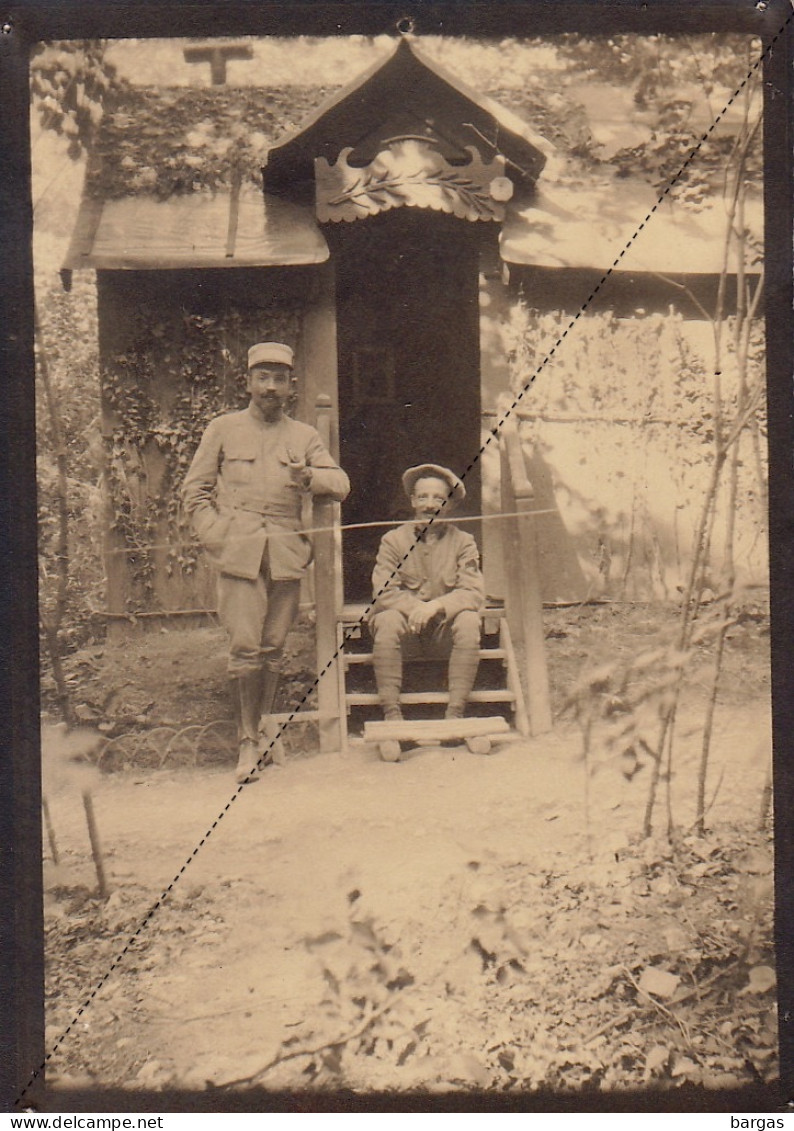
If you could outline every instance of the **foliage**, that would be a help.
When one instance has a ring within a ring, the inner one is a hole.
[[[477,1012],[477,990],[487,1003],[488,1025],[472,1032],[470,1047],[480,1059],[490,1087],[527,1090],[605,1089],[653,1084],[672,1087],[688,1082],[725,1087],[766,1076],[774,1067],[776,1020],[772,990],[771,859],[767,835],[739,837],[740,850],[733,830],[704,843],[691,836],[674,851],[666,843],[646,842],[645,847],[605,845],[592,865],[572,871],[565,860],[533,872],[521,869],[506,873],[486,864],[477,869],[479,901],[471,910],[472,945],[480,959],[480,972],[472,980],[471,1015]],[[554,983],[541,978],[551,961],[555,966]]]
[[[223,1082],[220,1087],[298,1087],[571,1092],[642,1086],[677,1087],[685,1083],[729,1088],[774,1076],[776,1031],[771,903],[771,855],[768,834],[742,834],[727,829],[705,842],[690,836],[673,849],[664,842],[609,843],[589,865],[558,859],[538,868],[471,861],[438,914],[445,925],[446,960],[437,955],[434,973],[422,964],[420,936],[415,925],[378,923],[358,890],[349,894],[348,925],[305,940],[318,962],[325,993],[311,1017],[282,1041],[273,1055],[252,1074]]]
[[[139,1004],[125,1001],[125,981],[154,966],[158,948],[176,943],[182,949],[186,936],[204,941],[217,935],[218,925],[213,909],[195,886],[188,886],[159,904],[156,917],[150,915],[154,893],[139,883],[116,884],[108,899],[101,899],[96,892],[74,882],[68,869],[54,871],[59,881],[49,889],[44,912],[44,940],[47,955],[44,994],[49,1048],[57,1047],[56,1042],[72,1024],[76,1010],[85,1002],[87,994],[105,980],[124,949],[123,979],[112,979],[99,995],[112,1015],[113,1032],[117,1030],[121,1015],[128,1019],[141,1010]],[[82,1027],[90,1039],[98,1039],[114,1062],[112,1075],[107,1078],[131,1080],[129,1049],[108,1038],[108,1030],[96,1032],[91,1021]],[[59,1057],[55,1057],[47,1079],[68,1086]],[[143,1074],[139,1086],[153,1085]]]
[[[514,112],[535,131],[569,157],[595,159],[597,155],[585,109],[582,105],[566,96],[561,82],[546,81],[540,90],[523,84],[508,87],[504,84],[504,72],[500,72],[500,84],[487,87],[488,96],[500,105]],[[559,82],[559,89],[553,89]]]
[[[763,401],[764,383],[756,345],[758,334],[756,320],[763,291],[763,273],[749,281],[745,268],[751,244],[744,222],[744,209],[758,147],[760,119],[752,101],[759,78],[746,82],[736,136],[719,159],[719,172],[725,188],[726,221],[723,242],[723,268],[712,312],[706,309],[693,294],[689,294],[713,332],[709,409],[704,410],[706,387],[692,389],[692,395],[681,398],[691,416],[691,408],[701,405],[700,429],[708,442],[707,472],[693,516],[692,549],[681,588],[682,598],[672,666],[663,657],[652,657],[650,663],[661,663],[661,695],[656,687],[655,736],[650,742],[637,732],[637,712],[645,697],[632,704],[620,693],[613,700],[616,712],[631,716],[620,732],[623,758],[630,756],[629,777],[637,770],[637,742],[653,760],[643,826],[644,836],[651,836],[658,789],[664,784],[668,838],[678,835],[672,800],[676,722],[684,684],[685,660],[699,632],[698,614],[710,594],[710,576],[718,577],[723,596],[715,627],[715,647],[710,690],[702,726],[701,749],[696,785],[696,828],[702,836],[706,829],[708,772],[715,714],[727,640],[737,607],[737,510],[746,490],[746,477],[740,476],[742,436],[753,442],[757,477],[756,496],[764,500],[766,492],[760,449],[759,407]],[[602,689],[603,680],[597,674],[582,691],[590,707],[582,714],[579,701],[576,705],[583,731],[585,757],[589,762],[594,693]],[[731,263],[735,262],[736,308],[731,320],[726,315],[726,287]],[[722,564],[716,565],[714,550],[716,523],[721,506],[724,543]],[[532,368],[525,359],[516,381],[516,394],[531,389]],[[699,172],[700,180],[683,186],[696,192],[708,184],[708,161],[690,163]],[[647,447],[647,425],[656,422],[650,400],[642,416]],[[732,352],[732,383],[726,385],[723,369]],[[624,672],[621,693],[627,690],[630,679]],[[681,389],[668,380],[665,384],[681,396]],[[595,370],[610,372],[609,360]],[[518,355],[524,342],[520,333]]]
[[[175,618],[155,632],[141,632],[94,643],[69,653],[64,660],[64,671],[72,692],[75,718],[103,736],[92,757],[103,771],[235,764],[238,745],[228,686],[228,641],[220,625],[188,627]],[[316,722],[302,719],[302,713],[316,708],[316,679],[315,636],[313,619],[308,610],[301,613],[286,639],[275,712],[296,714],[283,736],[288,756],[300,756],[317,747]],[[45,683],[44,708],[52,706],[49,686]]]
[[[596,37],[564,36],[558,43],[559,56],[580,79],[590,79],[630,89],[637,112],[648,122],[648,137],[636,145],[619,149],[608,160],[622,176],[639,174],[662,190],[675,178],[674,195],[695,207],[723,186],[725,171],[735,150],[734,130],[721,128],[712,132],[707,142],[699,147],[697,160],[682,167],[715,118],[748,77],[748,72],[760,54],[760,42],[745,36],[714,33],[694,37],[669,35]],[[757,181],[763,171],[760,135],[755,136],[747,172]],[[755,90],[755,117],[761,115],[757,76],[751,77],[749,88]]]
[[[107,198],[146,192],[164,199],[175,193],[217,189],[237,178],[259,185],[268,146],[296,129],[336,88],[328,83],[265,87],[171,88],[125,87],[107,110],[95,148],[87,183],[88,192]],[[587,146],[588,129],[582,108],[565,99],[560,89],[550,91],[526,86],[526,52],[519,50],[512,74],[492,52],[481,53],[477,44],[456,41],[464,78],[472,60],[479,58],[470,77],[476,77],[476,89],[525,117],[540,133],[574,151]],[[305,59],[321,46],[304,42],[284,45],[284,51],[300,52]],[[442,48],[443,41],[429,41],[430,55]]]
[[[608,162],[622,174],[638,174],[660,186],[675,174],[709,123],[702,114],[704,97],[712,118],[739,85],[757,53],[754,42],[742,36],[621,36],[608,39],[561,36],[552,41],[510,39],[498,43],[441,37],[421,37],[419,47],[475,89],[516,114],[554,144],[571,164],[567,175],[579,180],[602,161],[586,115],[584,81],[590,79],[629,89],[646,126],[645,140],[611,155]],[[275,140],[293,131],[337,88],[326,80],[340,68],[328,68],[327,45],[320,41],[283,42],[283,51],[305,60],[318,59],[311,83],[267,87],[171,88],[123,87],[105,115],[88,178],[89,191],[107,198],[145,192],[165,199],[173,193],[215,189],[239,177],[258,185],[266,151]],[[676,193],[695,203],[719,185],[719,176],[734,141],[730,130],[719,131],[700,152],[696,169],[690,166]],[[760,173],[760,147],[753,148],[754,174]]]
[[[567,33],[555,38],[556,51],[562,60],[582,77],[634,87],[636,103],[644,105],[668,97],[675,87],[685,83],[699,83],[709,97],[717,87],[735,89],[745,76],[760,42],[739,33],[701,33],[695,36],[667,34],[638,35],[627,33],[610,36],[583,36],[578,33]]]
[[[560,67],[556,38],[508,38],[497,41],[459,37],[428,37],[419,38],[418,44],[423,53],[443,66],[471,89],[492,99],[502,107],[512,112],[565,155],[580,156],[595,160],[597,156],[585,106],[570,94],[568,87],[571,77],[579,73],[574,62]]]
[[[326,993],[309,1022],[282,1041],[276,1053],[252,1075],[222,1083],[221,1087],[229,1088],[263,1082],[270,1086],[279,1067],[297,1060],[289,1075],[294,1081],[297,1070],[301,1087],[331,1088],[348,1086],[357,1079],[359,1062],[366,1057],[368,1086],[382,1086],[409,1062],[422,1059],[424,1038],[431,1021],[430,1009],[416,1005],[416,979],[399,945],[367,909],[361,893],[357,888],[348,894],[348,919],[344,933],[331,929],[319,936],[304,938],[304,945],[317,962]]]
[[[330,91],[322,87],[176,89],[140,87],[126,90],[107,111],[87,179],[87,192],[105,199],[143,192],[165,200],[173,194],[217,189],[238,179],[261,186],[261,170],[268,148],[277,137],[296,128],[302,118],[325,98]]]
[[[37,479],[39,487],[40,575],[39,622],[44,666],[54,681],[59,709],[66,723],[74,722],[73,707],[63,672],[63,651],[85,637],[88,627],[80,604],[91,602],[96,586],[97,551],[91,535],[97,535],[101,498],[94,483],[87,482],[80,476],[80,455],[92,451],[85,420],[81,416],[89,387],[82,372],[66,415],[62,407],[64,382],[57,366],[59,350],[74,336],[84,348],[87,338],[67,332],[63,320],[58,318],[60,303],[51,295],[35,308],[37,358],[36,375],[38,403],[46,406],[46,418],[40,412],[37,418]],[[42,127],[68,139],[67,154],[74,162],[90,147],[102,116],[104,98],[114,81],[114,69],[106,62],[104,42],[75,41],[63,44],[38,44],[32,49],[30,70],[31,98]],[[86,312],[76,312],[75,321],[82,330],[85,317],[93,317],[93,305],[89,305]],[[76,466],[77,476],[71,474],[75,445],[80,449]],[[57,365],[51,365],[51,340]],[[88,372],[95,373],[94,354]],[[76,432],[69,430],[70,422],[79,425]],[[97,460],[94,475],[101,471]]]
[[[572,717],[581,731],[586,774],[590,779],[607,769],[619,773],[630,783],[640,773],[652,793],[660,776],[669,778],[673,767],[664,761],[667,751],[664,744],[665,722],[677,702],[682,684],[694,678],[694,671],[712,651],[723,630],[723,608],[725,600],[708,597],[694,613],[692,628],[683,642],[679,623],[657,633],[652,647],[638,650],[603,663],[585,667],[560,709],[560,718]],[[696,789],[687,790],[684,784],[685,775],[691,767],[680,765],[676,767],[679,791],[686,796],[695,795]],[[696,769],[690,785],[697,786]],[[653,774],[641,774],[651,766]],[[738,594],[731,594],[733,601],[738,603]]]
[[[133,345],[108,365],[108,400],[117,417],[106,459],[113,528],[133,568],[138,590],[130,598],[130,610],[150,605],[155,585],[152,544],[169,542],[168,570],[193,571],[197,549],[180,518],[176,490],[205,422],[216,412],[239,404],[239,378],[232,378],[223,319],[186,318],[181,325],[164,325],[157,311],[145,310]],[[618,37],[612,40],[583,40],[580,36],[554,43],[560,67],[532,70],[526,49],[543,46],[537,41],[510,40],[499,44],[458,41],[428,41],[427,47],[478,90],[491,93],[560,143],[570,156],[598,161],[581,104],[566,95],[567,83],[584,76],[632,88],[635,104],[653,126],[650,139],[635,152],[617,153],[612,161],[621,172],[641,172],[656,181],[669,175],[698,134],[691,121],[693,108],[703,93],[716,105],[734,90],[747,70],[747,51],[755,49],[746,38]],[[173,192],[215,188],[239,175],[257,181],[264,151],[280,131],[292,129],[331,89],[325,86],[285,86],[266,92],[257,89],[183,90],[120,89],[104,120],[89,183],[92,190],[112,197],[136,190],[166,196]],[[600,367],[608,382],[586,382],[587,394],[576,391],[573,372],[554,388],[561,398],[551,409],[608,412],[609,395],[632,389],[638,414],[675,417],[675,424],[658,424],[671,443],[673,473],[683,491],[688,468],[699,465],[703,446],[686,440],[687,422],[702,441],[711,442],[715,430],[706,395],[697,381],[706,371],[679,333],[673,383],[659,382],[653,334],[676,336],[669,324],[653,326],[645,345],[635,333],[636,366],[646,380],[634,381],[627,366],[620,392],[604,387],[615,374],[612,349],[624,328],[600,323],[604,349],[579,358],[577,380]],[[75,154],[88,142],[101,117],[101,104],[115,80],[104,58],[105,44],[76,42],[36,48],[32,66],[32,96],[45,125],[70,137]],[[724,168],[730,140],[721,134],[688,170],[694,201]],[[600,564],[623,553],[625,581],[636,523],[633,496],[627,542],[616,554],[609,545],[608,518],[587,497],[577,500],[598,525]],[[44,581],[52,544],[52,468],[45,433],[40,444]],[[91,526],[102,504],[95,486],[77,470],[73,516]],[[557,329],[537,318],[524,345],[535,352]],[[98,590],[101,577],[94,543],[79,533],[73,540],[77,555],[94,548],[91,566]],[[652,532],[648,569],[658,571],[664,543]],[[747,176],[757,170],[758,136],[746,157]],[[761,367],[760,343],[756,334],[750,365]],[[744,497],[750,499],[750,468],[744,470]],[[175,357],[183,341],[184,364]]]
[[[233,903],[261,897],[262,889],[241,878],[196,887],[183,881],[151,917],[152,892],[141,885],[120,883],[106,902],[82,888],[57,887],[45,907],[48,1024],[53,1037],[63,1032],[87,993],[133,935],[120,978],[113,978],[92,1003],[89,1016],[58,1049],[51,1069],[59,1079],[90,1067],[98,1079],[136,1078],[157,1087],[184,1088],[172,1065],[156,1059],[170,1029],[147,1041],[143,1031],[154,1020],[184,1026],[203,1020],[219,1029],[218,1074],[204,1060],[200,1085],[219,1090],[247,1088],[467,1091],[477,1088],[495,1093],[605,1093],[645,1087],[672,1089],[687,1084],[728,1089],[775,1080],[777,1026],[773,948],[770,838],[731,826],[704,839],[690,837],[675,850],[663,843],[622,844],[589,865],[558,854],[535,866],[471,861],[430,923],[385,924],[365,908],[366,894],[351,892],[340,925],[303,941],[319,973],[316,1002],[267,1054],[267,1036],[236,1072],[223,1047],[225,1005],[189,997],[202,984],[196,971],[216,961],[234,922]],[[152,992],[154,974],[177,966],[184,971],[175,1001],[166,1004]],[[251,1012],[258,1003],[250,998],[237,1007]]]
[[[699,149],[697,161],[690,163],[679,177],[681,167],[748,74],[761,53],[760,41],[738,34],[585,36],[572,32],[546,40],[511,38],[494,42],[429,37],[421,46],[473,88],[487,93],[559,147],[563,161],[555,175],[561,180],[584,185],[598,168],[611,167],[621,176],[639,176],[661,190],[677,177],[672,195],[695,208],[713,193],[722,191],[724,169],[733,151],[736,129],[733,109]],[[595,83],[629,95],[631,124],[640,139],[606,154],[591,130],[587,100]],[[754,139],[748,170],[757,182],[760,178],[762,161],[760,135]],[[755,92],[754,114],[760,113],[757,74],[750,83]]]
[[[69,540],[68,545],[69,585],[62,636],[65,649],[70,650],[90,640],[96,628],[92,615],[104,603],[104,581],[101,557],[103,506],[101,483],[103,458],[99,418],[99,396],[96,307],[92,281],[78,279],[73,292],[66,294],[56,283],[40,302],[39,313],[52,386],[60,408],[68,469]],[[58,476],[50,418],[41,410],[37,415],[37,461],[40,603],[42,618],[53,618],[56,601],[58,537]],[[36,396],[42,406],[46,399],[39,387]],[[37,384],[41,379],[41,367],[37,365]]]
[[[104,101],[108,93],[116,84],[115,68],[105,58],[108,40],[73,40],[35,45],[31,54],[30,73],[31,97],[42,126],[67,138],[69,156],[76,159],[91,146],[102,118]]]
[[[244,313],[215,317],[183,314],[165,320],[162,309],[141,308],[129,348],[108,359],[101,379],[110,428],[101,429],[100,370],[97,347],[96,299],[93,281],[78,275],[69,294],[55,284],[39,303],[43,337],[61,416],[68,469],[68,598],[61,643],[66,652],[90,641],[104,626],[95,617],[106,607],[104,552],[125,554],[133,581],[128,607],[130,612],[155,604],[157,546],[167,542],[165,573],[193,573],[200,550],[180,511],[178,489],[206,424],[215,414],[246,404],[244,352],[254,333]],[[37,472],[39,492],[40,594],[42,617],[51,617],[56,603],[58,550],[58,480],[51,421],[43,410],[37,415]],[[272,329],[273,334],[295,341],[299,316],[275,302],[254,316]],[[108,529],[115,542],[109,548],[102,545]]]
[[[169,314],[144,304],[137,311],[130,346],[107,359],[103,372],[103,390],[113,422],[108,441],[108,484],[111,512],[111,528],[126,553],[135,585],[128,599],[129,610],[151,607],[155,594],[154,546],[165,545],[166,575],[194,573],[200,548],[182,513],[178,491],[208,421],[219,413],[241,408],[247,401],[245,348],[256,336],[246,314],[236,311],[223,315]],[[264,316],[270,335],[293,342],[298,332],[299,313],[283,308],[277,298],[264,312],[257,310],[257,325]]]

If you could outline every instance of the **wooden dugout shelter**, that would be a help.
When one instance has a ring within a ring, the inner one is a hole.
[[[582,276],[602,274],[636,227],[636,212],[605,189],[601,208],[591,217],[543,189],[543,168],[554,159],[554,148],[511,112],[475,92],[424,56],[411,38],[403,37],[384,60],[328,98],[320,91],[298,127],[274,142],[273,136],[296,109],[283,99],[277,107],[258,90],[223,90],[224,106],[202,103],[185,136],[203,139],[206,162],[236,96],[249,110],[227,128],[231,137],[261,133],[266,148],[260,186],[231,160],[214,181],[202,173],[198,192],[189,177],[202,158],[186,155],[187,177],[162,181],[170,158],[155,151],[145,163],[146,122],[135,154],[124,152],[124,128],[138,126],[134,97],[117,109],[93,163],[65,271],[88,267],[97,272],[100,350],[105,382],[104,427],[112,433],[131,368],[145,364],[163,430],[182,395],[184,323],[212,328],[228,318],[213,378],[232,387],[252,341],[277,337],[295,346],[299,390],[298,417],[317,423],[352,480],[353,489],[340,514],[344,525],[405,518],[399,475],[411,463],[443,462],[466,478],[466,513],[538,511],[537,517],[471,524],[481,543],[488,595],[504,603],[508,632],[526,644],[541,675],[528,681],[537,728],[544,727],[541,600],[578,600],[587,594],[582,571],[555,506],[551,483],[530,485],[515,426],[497,409],[497,398],[509,388],[509,371],[499,329],[517,281],[540,307],[565,308],[567,293],[580,293]],[[318,670],[324,671],[337,651],[339,629],[369,597],[369,577],[381,528],[317,536],[313,595],[317,606]],[[688,262],[663,263],[671,243],[665,227],[679,222],[660,208],[651,245],[639,243],[623,260],[613,294],[636,297],[636,280],[652,269],[704,276],[716,254],[701,226],[687,234]],[[166,549],[155,549],[145,615],[213,608],[212,580],[201,566],[193,572],[174,569]],[[136,604],[129,551],[112,528],[108,534],[108,612],[123,619]],[[320,681],[323,744],[335,747],[345,712],[344,661],[334,661],[337,679]],[[168,467],[152,443],[136,480],[141,506],[164,485]],[[320,505],[312,522],[318,527],[340,521],[332,507]],[[528,725],[513,685],[511,701],[522,730]],[[201,385],[190,385],[196,413],[201,412]],[[161,96],[179,111],[176,93]]]

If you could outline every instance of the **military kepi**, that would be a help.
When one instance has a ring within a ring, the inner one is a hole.
[[[410,498],[418,479],[428,477],[438,478],[448,484],[452,501],[461,502],[465,497],[466,493],[464,484],[456,474],[446,467],[430,463],[425,463],[407,469],[402,476],[402,482],[406,495]]]
[[[281,364],[293,368],[293,350],[286,344],[275,342],[264,342],[253,345],[248,352],[248,370],[260,364]]]

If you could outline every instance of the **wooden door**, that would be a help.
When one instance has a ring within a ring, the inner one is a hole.
[[[340,460],[352,480],[352,492],[342,511],[345,524],[402,519],[411,514],[400,483],[405,468],[423,462],[441,463],[464,477],[468,495],[461,513],[480,513],[480,386],[478,274],[479,225],[437,213],[401,208],[377,217],[330,227],[328,234],[336,267],[339,394]],[[371,592],[370,576],[383,528],[346,532],[343,545],[345,600],[367,601]]]

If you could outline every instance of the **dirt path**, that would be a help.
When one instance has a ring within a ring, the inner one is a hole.
[[[412,1021],[401,1028],[424,1036],[442,1014],[477,1047],[484,985],[474,992],[489,952],[488,931],[507,938],[498,905],[509,905],[523,973],[535,962],[535,980],[554,982],[560,949],[583,945],[598,969],[622,959],[599,942],[599,915],[570,904],[569,937],[550,921],[541,888],[559,877],[636,885],[634,872],[617,879],[610,872],[640,828],[649,769],[628,780],[608,766],[590,778],[588,804],[578,733],[564,728],[545,738],[502,745],[491,757],[477,757],[462,749],[421,748],[392,766],[359,742],[347,754],[295,757],[237,795],[229,771],[175,771],[100,776],[92,790],[113,894],[101,911],[102,939],[73,889],[95,882],[79,795],[65,789],[48,799],[63,861],[45,872],[48,921],[74,930],[74,917],[86,916],[85,934],[64,954],[52,954],[54,987],[49,1013],[51,1039],[55,1040],[234,795],[230,807],[54,1057],[51,1078],[62,1084],[201,1087],[250,1076],[285,1048],[309,1048],[356,1028],[355,984],[372,1009],[410,973]],[[767,767],[768,709],[763,701],[720,710],[713,782],[721,781],[710,817],[714,826],[756,820]],[[433,1040],[421,1067],[389,1036],[356,1086],[388,1087],[427,1083]],[[488,1065],[464,1049],[450,1050],[439,1079],[488,1086]],[[689,798],[698,737],[693,733],[678,752],[680,792]],[[267,1086],[293,1085],[306,1060],[295,1057],[267,1073]],[[681,915],[660,891],[652,910],[674,923]],[[674,809],[682,825],[691,820],[691,802],[674,797]],[[376,963],[394,962],[395,977],[372,971]]]

